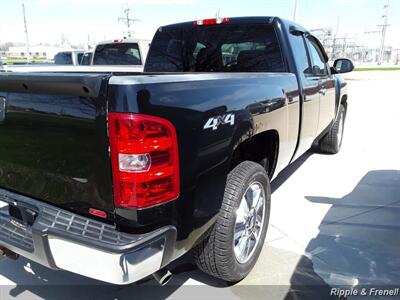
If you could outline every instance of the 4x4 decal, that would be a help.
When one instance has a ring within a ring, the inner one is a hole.
[[[232,126],[234,125],[235,121],[235,115],[233,114],[225,114],[227,115],[214,116],[216,117],[209,118],[203,128],[205,130],[211,128],[213,129],[211,130],[216,130],[218,129],[220,125],[224,125],[229,124]]]

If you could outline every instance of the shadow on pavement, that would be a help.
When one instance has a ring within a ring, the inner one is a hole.
[[[330,295],[331,290],[331,286],[326,283],[314,270],[314,261],[303,255],[299,261],[293,274],[291,280],[291,284],[290,288],[288,292],[284,298],[286,300],[298,300],[331,299],[337,299],[339,298]]]
[[[339,199],[313,196],[306,197],[310,202],[332,204],[319,227],[319,233],[307,246],[306,251],[308,258],[301,259],[291,279],[292,286],[298,287],[288,294],[287,299],[314,299],[307,296],[311,287],[307,286],[309,279],[332,286],[352,287],[361,286],[381,287],[398,285],[400,281],[400,241],[399,237],[400,225],[400,171],[394,170],[369,171],[357,185],[351,193]],[[330,290],[326,293],[322,299],[329,297]]]

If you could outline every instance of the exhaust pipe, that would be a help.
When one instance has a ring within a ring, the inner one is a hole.
[[[17,260],[19,257],[20,256],[16,253],[6,248],[2,247],[0,247],[0,260],[1,260],[7,257],[13,260]]]
[[[172,277],[172,273],[167,269],[162,269],[154,273],[153,274],[154,279],[162,286],[166,285],[171,279]]]

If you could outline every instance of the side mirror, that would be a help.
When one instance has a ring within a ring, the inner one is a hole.
[[[353,71],[354,67],[354,65],[351,60],[345,58],[341,58],[334,61],[333,68],[335,69],[336,73],[347,73]]]

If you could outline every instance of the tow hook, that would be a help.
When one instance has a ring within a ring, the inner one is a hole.
[[[6,257],[11,259],[13,260],[17,260],[19,258],[19,254],[16,253],[6,248],[2,247],[0,247],[0,260]]]

